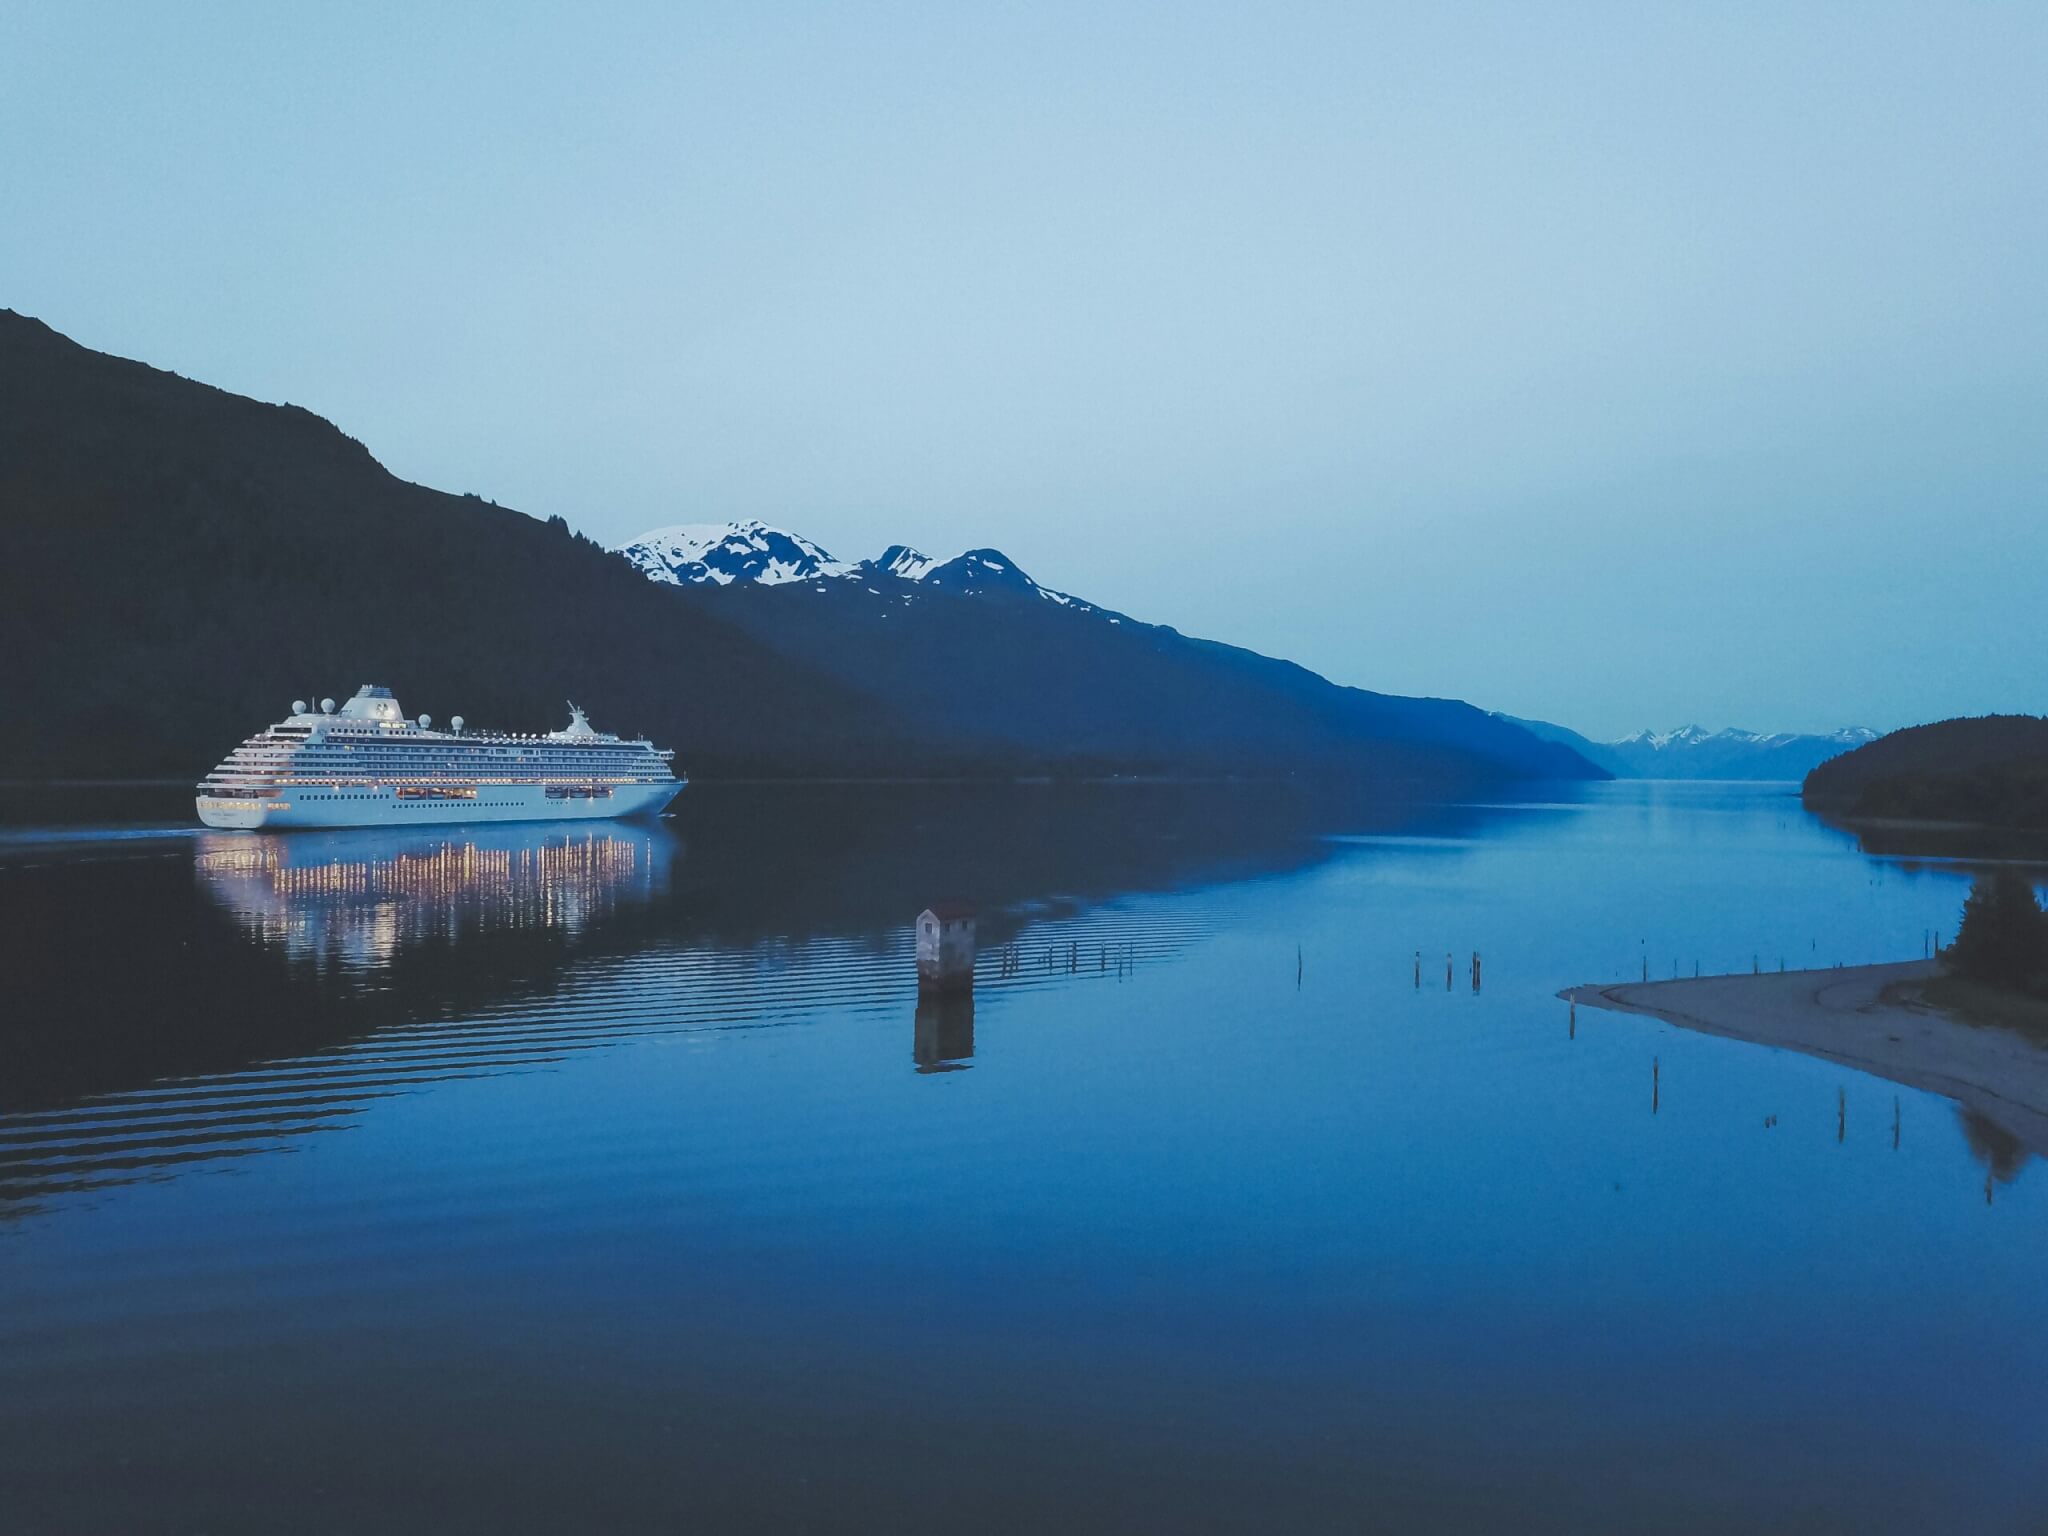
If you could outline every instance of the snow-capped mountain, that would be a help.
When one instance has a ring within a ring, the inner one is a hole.
[[[778,585],[820,577],[850,576],[857,567],[837,560],[811,540],[757,521],[738,523],[676,525],[648,531],[618,550],[654,581],[673,584],[753,582],[763,585]]]
[[[1568,729],[1545,722],[1516,720],[1545,739],[1562,742],[1621,778],[1674,779],[1684,778],[1798,780],[1821,762],[1874,740],[1879,733],[1866,728],[1852,727],[1826,733],[1760,733],[1734,728],[1711,731],[1695,723],[1665,731],[1645,730],[1620,740],[1594,741]]]
[[[1044,600],[1093,612],[1092,606],[1037,583],[998,549],[973,549],[949,560],[940,561],[904,544],[891,545],[876,559],[853,562],[838,559],[812,540],[756,520],[719,524],[682,524],[651,530],[619,547],[618,552],[655,582],[677,585],[749,583],[762,586],[833,582],[864,588],[873,594],[910,602],[919,589],[968,594],[996,594]]]

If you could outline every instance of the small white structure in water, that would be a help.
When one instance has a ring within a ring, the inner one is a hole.
[[[921,990],[964,990],[972,988],[976,950],[976,915],[973,908],[961,903],[936,903],[918,916],[916,936],[916,955]]]

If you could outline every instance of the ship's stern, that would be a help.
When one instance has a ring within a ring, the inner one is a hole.
[[[202,793],[195,798],[195,806],[199,820],[207,827],[224,830],[254,830],[276,822],[282,813],[290,810],[289,802],[275,798],[236,798],[216,796]]]

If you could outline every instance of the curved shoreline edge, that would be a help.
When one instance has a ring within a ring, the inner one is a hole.
[[[2008,1028],[1965,1021],[1924,1001],[1920,985],[1941,975],[1940,961],[1920,960],[1892,964],[1572,987],[1557,994],[1562,999],[1611,1011],[1644,1015],[1690,1030],[1818,1057],[1894,1083],[1947,1097],[1999,1125],[2038,1155],[2048,1156],[2048,1050]]]

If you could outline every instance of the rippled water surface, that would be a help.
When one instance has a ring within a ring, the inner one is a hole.
[[[1844,1068],[1557,1002],[1575,981],[1913,957],[1959,910],[1966,870],[1868,857],[1777,786],[1604,785],[1555,802],[1396,812],[1245,788],[697,790],[661,825],[259,836],[131,826],[14,832],[0,839],[7,1006],[0,1018],[0,1531],[1018,1530],[2040,1530],[2048,1527],[2048,1178],[1998,1126]],[[978,905],[981,955],[973,1000],[919,1004],[909,924],[945,897]]]

